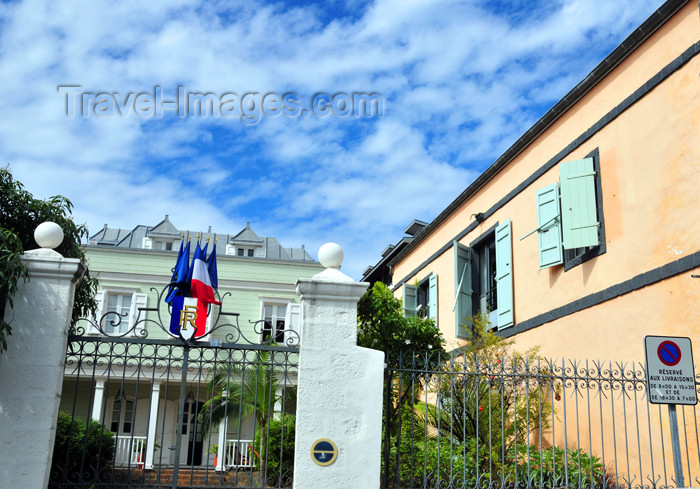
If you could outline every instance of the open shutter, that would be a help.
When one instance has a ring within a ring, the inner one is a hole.
[[[472,314],[472,280],[471,257],[471,249],[455,240],[453,243],[455,262],[455,301],[453,309],[455,310],[455,337],[465,339],[469,337],[468,333],[464,326],[471,320]]]
[[[415,316],[417,312],[417,293],[418,287],[414,285],[404,284],[403,291],[403,296],[404,316],[406,317]]]
[[[438,284],[437,275],[433,273],[429,278],[428,303],[429,317],[434,320],[437,325],[438,309]]]
[[[284,346],[294,346],[299,345],[301,330],[301,304],[295,303],[289,303],[286,308],[285,317]]]
[[[104,312],[105,296],[105,291],[100,289],[95,295],[96,308],[95,315],[95,322],[99,324],[105,311]],[[96,327],[89,323],[90,325],[87,332],[89,334],[99,334],[100,332]],[[100,324],[100,327],[103,328],[105,324]]]
[[[597,214],[595,191],[595,173],[593,165],[593,158],[587,158],[580,160],[560,163],[561,202],[563,245],[564,249],[573,249],[591,246],[599,245],[598,229],[599,225]]]
[[[537,206],[539,231],[538,235],[539,249],[539,265],[540,269],[546,268],[563,263],[563,256],[560,219],[561,220],[559,200],[558,184],[556,183],[537,191]]]
[[[137,320],[141,320],[145,318],[145,313],[140,314],[139,308],[143,308],[147,307],[148,295],[143,293],[134,293],[132,298],[129,316],[129,328],[133,331]],[[142,329],[146,326],[143,323],[138,329]]]
[[[510,219],[497,227],[495,232],[496,264],[497,309],[498,317],[497,323],[499,330],[514,325],[513,302],[513,283],[512,260],[511,227]]]

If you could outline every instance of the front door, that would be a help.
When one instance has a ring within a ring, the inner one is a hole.
[[[202,461],[203,438],[201,426],[197,419],[197,415],[200,409],[201,404],[197,401],[189,400],[185,403],[181,427],[182,431],[182,438],[183,448],[186,447],[186,450],[181,450],[181,462],[191,466],[201,465]],[[183,462],[182,457],[186,452],[186,458]]]

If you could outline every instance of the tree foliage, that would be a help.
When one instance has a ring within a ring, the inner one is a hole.
[[[77,486],[79,482],[96,481],[101,480],[103,475],[110,469],[113,462],[116,448],[114,434],[98,422],[91,419],[87,424],[80,419],[74,418],[68,413],[60,411],[58,416],[51,468],[49,489],[53,489],[61,487],[73,487],[73,482]]]
[[[389,369],[384,379],[384,390],[385,402],[383,413],[384,432],[383,437],[383,460],[389,460],[393,451],[399,450],[398,433],[401,428],[401,413],[407,409],[412,409],[417,397],[417,392],[423,388],[426,376],[416,375],[417,370],[438,368],[442,357],[445,353],[443,336],[433,320],[416,316],[405,317],[402,301],[394,296],[386,285],[377,281],[358,302],[358,345],[386,352],[385,363]],[[397,368],[402,360],[409,357],[413,359],[412,366],[414,371],[401,371]]]
[[[357,345],[390,353],[390,358],[396,358],[400,352],[439,352],[444,351],[444,339],[440,331],[432,319],[415,316],[405,317],[401,299],[396,298],[384,283],[376,282],[365,294],[358,303],[358,334]]]
[[[75,225],[71,216],[73,205],[68,199],[62,196],[54,196],[44,200],[36,199],[20,182],[13,179],[8,167],[0,169],[0,353],[7,348],[7,335],[11,335],[11,321],[4,322],[4,309],[6,303],[12,306],[12,299],[20,280],[30,278],[19,256],[25,251],[39,248],[34,239],[34,231],[39,224],[48,221],[56,222],[63,230],[64,240],[55,250],[66,258],[77,258],[85,261],[85,255],[81,245],[81,240],[88,237],[88,231],[85,225]],[[93,313],[96,307],[94,297],[97,287],[97,280],[86,270],[83,278],[76,288],[71,326],[79,319]]]
[[[446,436],[453,437],[460,442],[477,437],[483,442],[507,452],[516,444],[528,439],[532,432],[549,428],[554,410],[552,399],[559,394],[554,380],[545,364],[540,364],[539,347],[534,347],[522,352],[513,351],[513,341],[494,334],[486,314],[478,313],[471,320],[471,335],[466,346],[462,347],[442,368],[444,375],[439,375],[431,387],[437,394],[436,404],[429,405],[426,412],[429,424],[436,427]],[[499,430],[488,429],[495,425]]]
[[[265,447],[269,421],[273,418],[274,407],[279,401],[284,406],[296,397],[296,388],[286,387],[284,380],[280,378],[273,358],[269,357],[271,352],[261,351],[256,353],[253,361],[226,364],[219,367],[209,381],[209,400],[202,405],[198,416],[204,435],[225,419],[241,420],[251,415],[255,417],[257,430],[261,433],[261,445]],[[261,473],[265,473],[266,460],[263,456]]]
[[[267,443],[262,443],[265,436],[263,428],[259,426],[255,435],[255,447],[262,447],[261,459],[267,461],[267,479],[272,487],[291,487],[294,470],[294,458],[296,418],[294,414],[282,413],[281,417],[271,420],[267,428]],[[257,467],[259,458],[254,458]]]

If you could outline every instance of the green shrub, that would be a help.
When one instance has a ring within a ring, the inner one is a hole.
[[[295,427],[296,419],[294,415],[285,413],[281,419],[274,419],[270,420],[267,426],[268,433],[266,439],[267,447],[263,447],[261,455],[266,462],[266,473],[268,481],[281,481],[285,484],[290,483],[293,477],[294,465]],[[260,447],[262,432],[260,427],[256,430],[255,443],[255,447]],[[256,456],[255,463],[259,467],[260,461]]]
[[[604,466],[599,458],[591,455],[581,449],[571,449],[565,450],[560,447],[552,447],[540,449],[536,446],[520,446],[517,451],[517,461],[510,455],[511,471],[517,467],[517,476],[519,481],[530,479],[537,487],[549,488],[566,487],[573,489],[603,488],[608,486]],[[512,478],[516,477],[513,472]]]
[[[391,453],[389,461],[391,477],[398,476],[398,481],[389,480],[389,485],[393,484],[397,487],[478,487],[490,479],[490,470],[496,470],[498,466],[498,455],[489,452],[488,447],[482,444],[477,448],[477,441],[474,437],[463,443],[444,437],[437,438],[411,439],[409,432],[404,434],[397,448],[396,439],[392,439]]]
[[[72,418],[70,414],[59,411],[52,461],[49,489],[60,487],[67,487],[65,483],[74,483],[94,481],[102,474],[111,469],[115,452],[115,441],[113,433],[96,421],[92,420],[87,425],[81,420]]]

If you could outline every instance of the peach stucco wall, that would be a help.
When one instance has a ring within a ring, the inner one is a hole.
[[[467,245],[496,223],[511,219],[512,231],[515,322],[518,323],[671,262],[700,250],[700,56],[696,56],[662,83],[562,160],[580,159],[598,147],[600,158],[607,252],[565,272],[562,265],[539,271],[536,234],[520,241],[521,237],[537,226],[535,191],[560,179],[558,164],[460,241]],[[463,205],[393,268],[394,283],[404,279],[409,283],[435,272],[438,277],[438,324],[448,340],[454,340],[454,257],[451,248],[412,276],[406,276],[473,221],[472,214],[485,211],[605,115],[700,38],[700,19],[697,2],[689,2],[686,6]],[[690,279],[690,272],[517,335],[517,347],[541,344],[546,355],[586,357],[639,359],[642,336],[649,334],[696,336],[698,345],[700,279]]]

